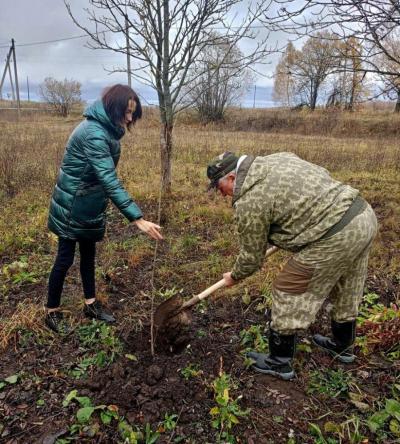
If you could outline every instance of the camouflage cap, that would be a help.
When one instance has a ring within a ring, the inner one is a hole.
[[[210,162],[207,167],[207,176],[210,180],[208,190],[217,187],[218,181],[227,174],[235,169],[239,159],[234,153],[230,152],[224,152]]]

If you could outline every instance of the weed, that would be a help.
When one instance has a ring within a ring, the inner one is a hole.
[[[182,252],[183,253],[189,252],[191,250],[197,248],[197,247],[199,243],[200,239],[198,236],[188,233],[190,234],[185,234],[181,237],[176,245],[172,248],[172,252],[175,254]]]
[[[118,407],[114,405],[93,405],[92,400],[86,396],[78,396],[77,390],[72,390],[65,398],[61,405],[66,408],[73,402],[79,405],[79,409],[77,411],[75,416],[77,421],[77,423],[72,424],[69,429],[69,435],[71,436],[56,441],[57,444],[63,444],[75,440],[75,436],[83,433],[93,438],[97,433],[99,429],[97,423],[90,426],[91,418],[97,411],[102,424],[109,425],[113,419],[119,422],[120,418],[118,412]]]
[[[367,423],[368,426],[371,431],[376,434],[381,435],[384,428],[388,426],[389,430],[394,436],[395,438],[400,439],[400,403],[398,399],[385,399],[385,404],[384,408],[376,412],[368,418]]]
[[[249,410],[242,410],[239,406],[239,401],[241,397],[234,399],[230,396],[230,391],[236,387],[231,380],[230,375],[223,372],[221,372],[220,376],[214,380],[212,385],[214,392],[214,398],[217,404],[217,405],[211,408],[210,414],[213,418],[212,423],[212,427],[218,429],[218,442],[224,441],[222,442],[235,443],[235,438],[231,433],[233,426],[239,423],[239,417],[245,417],[249,414]]]
[[[333,438],[329,438],[325,439],[323,434],[319,426],[315,424],[311,423],[309,425],[310,434],[314,437],[314,444],[341,444],[337,440]]]
[[[169,415],[166,413],[165,414],[164,419],[161,425],[162,429],[167,431],[171,431],[174,430],[177,424],[178,416],[177,414],[173,414]]]
[[[8,377],[1,381],[0,382],[0,390],[1,390],[8,385],[12,385],[16,384],[19,380],[20,379],[20,375],[19,374],[15,374]]]
[[[363,296],[363,302],[361,306],[359,311],[359,315],[357,319],[358,325],[361,326],[366,322],[383,322],[389,320],[393,320],[400,317],[400,312],[398,307],[394,304],[390,307],[385,307],[382,303],[378,302],[380,298],[378,294],[372,293],[368,293]]]
[[[70,371],[70,375],[76,378],[80,378],[86,375],[92,368],[96,366],[101,368],[113,362],[122,351],[123,347],[121,342],[115,335],[115,328],[101,322],[93,320],[90,324],[87,324],[80,327],[77,332],[80,343],[87,350],[99,350],[95,354],[87,356],[81,359],[81,361]]]
[[[359,326],[358,331],[360,336],[357,339],[357,344],[365,355],[380,351],[386,353],[388,358],[394,360],[399,359],[400,355],[400,309],[397,305],[393,304],[389,307],[384,306],[382,303],[378,302],[379,296],[374,293],[368,293],[364,296],[358,319]]]
[[[79,327],[78,331],[77,331],[80,343],[84,347],[90,349],[96,349],[101,348],[107,353],[109,362],[113,362],[117,354],[121,352],[123,347],[121,342],[117,336],[115,336],[115,328],[100,321],[92,320],[92,322]]]
[[[202,329],[198,329],[196,332],[196,336],[199,338],[202,338],[207,336],[207,332],[206,331]]]
[[[37,304],[32,303],[30,300],[26,299],[19,303],[12,316],[0,323],[0,349],[5,349],[9,344],[12,341],[19,344],[20,337],[25,335],[21,345],[24,345],[25,340],[32,339],[32,335],[34,337],[36,342],[43,343],[52,335],[46,330],[42,321],[43,317],[43,308]],[[29,339],[26,335],[29,330]]]
[[[265,312],[266,310],[270,310],[272,305],[272,293],[270,287],[271,286],[267,286],[263,285],[260,290],[261,294],[260,293],[261,300],[255,307],[256,311],[261,312]]]
[[[189,365],[182,369],[181,368],[181,373],[185,380],[189,380],[189,379],[197,377],[203,373],[201,369],[200,371],[200,367],[199,364],[194,364],[190,363]]]
[[[341,369],[336,370],[332,369],[327,369],[322,371],[317,370],[310,373],[310,378],[308,390],[309,394],[318,393],[333,398],[342,396],[348,392],[352,381],[352,376]]]
[[[162,300],[166,300],[178,294],[181,294],[183,291],[183,289],[177,289],[176,287],[172,287],[172,288],[160,290],[157,293],[157,294]]]
[[[268,342],[266,337],[263,333],[263,327],[260,325],[252,325],[247,329],[243,329],[240,333],[241,345],[246,348],[242,351],[247,352],[253,350],[260,353],[266,353],[268,350]]]

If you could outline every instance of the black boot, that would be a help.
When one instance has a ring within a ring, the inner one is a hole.
[[[65,334],[69,333],[69,325],[64,321],[63,314],[61,311],[53,311],[51,312],[47,312],[45,318],[45,325],[56,333]]]
[[[261,373],[268,374],[279,377],[285,380],[290,380],[296,375],[292,367],[292,361],[295,353],[296,335],[282,335],[271,329],[269,339],[269,354],[250,352],[246,356],[256,361],[252,366],[254,370]]]
[[[106,312],[105,311],[101,302],[97,300],[96,299],[93,303],[89,304],[85,304],[85,306],[83,310],[85,316],[89,318],[98,320],[103,321],[107,323],[114,323],[115,319],[113,315]]]
[[[319,347],[331,354],[335,358],[344,363],[352,363],[355,359],[353,352],[353,346],[355,339],[355,332],[356,320],[340,323],[332,320],[331,325],[333,338],[326,337],[319,334],[313,335],[313,342]]]

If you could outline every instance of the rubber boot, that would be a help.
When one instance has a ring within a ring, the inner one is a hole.
[[[282,335],[271,329],[269,339],[269,347],[270,353],[266,354],[253,352],[249,352],[246,356],[256,361],[252,366],[253,369],[258,372],[275,376],[285,380],[290,380],[296,375],[292,367],[292,361],[295,353],[296,335]]]
[[[351,363],[355,361],[355,356],[353,353],[353,346],[355,339],[355,333],[356,321],[354,320],[340,323],[332,320],[331,326],[333,338],[327,337],[319,334],[313,335],[313,342],[319,347],[331,354],[336,359],[344,363]]]
[[[56,333],[63,334],[67,334],[70,332],[70,328],[68,323],[64,320],[63,313],[60,311],[51,311],[53,312],[48,312],[45,316],[45,325]]]
[[[114,323],[115,319],[113,315],[109,313],[106,312],[102,304],[99,300],[95,300],[92,304],[85,304],[83,311],[85,316],[89,318],[98,320],[103,321],[107,323]]]

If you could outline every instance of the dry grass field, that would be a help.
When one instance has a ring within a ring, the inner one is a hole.
[[[65,120],[49,115],[23,114],[20,123],[14,123],[11,112],[0,111],[0,352],[0,443],[67,443],[71,442],[116,443],[215,443],[219,442],[307,444],[364,443],[394,443],[400,441],[400,181],[399,116],[372,110],[351,114],[336,112],[292,113],[282,110],[234,110],[229,111],[224,124],[201,126],[191,114],[180,116],[174,134],[173,193],[162,202],[164,239],[154,256],[155,243],[142,235],[110,206],[108,212],[109,225],[105,240],[99,245],[96,271],[98,295],[117,316],[116,328],[86,321],[81,314],[83,303],[78,267],[74,264],[67,278],[62,304],[75,330],[66,337],[55,337],[43,327],[47,278],[55,256],[57,240],[46,228],[49,200],[68,135],[80,119],[78,113]],[[149,327],[152,298],[157,303],[177,292],[189,297],[212,284],[230,269],[238,250],[230,201],[206,193],[205,164],[214,156],[227,149],[240,153],[264,155],[279,151],[291,151],[330,170],[333,176],[359,189],[375,210],[381,227],[372,250],[364,303],[360,312],[356,363],[345,367],[310,347],[310,335],[317,330],[328,331],[328,314],[323,311],[311,329],[300,338],[295,381],[285,382],[250,372],[243,354],[247,348],[266,349],[264,312],[271,302],[271,282],[289,255],[281,252],[267,261],[261,271],[231,290],[221,291],[218,298],[195,308],[187,346],[175,353],[158,350],[154,357],[150,356]],[[159,132],[155,110],[146,109],[143,120],[123,140],[123,152],[118,170],[123,183],[142,208],[146,218],[157,221],[159,187]]]

